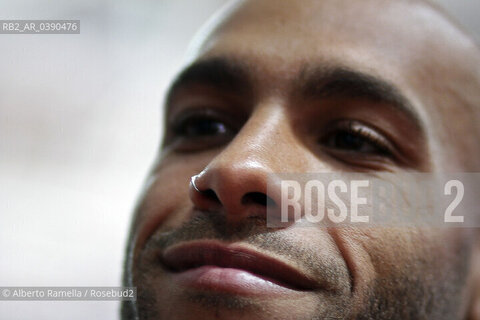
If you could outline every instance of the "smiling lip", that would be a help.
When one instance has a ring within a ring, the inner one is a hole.
[[[224,291],[242,294],[278,294],[287,293],[293,290],[300,291],[307,291],[315,289],[315,282],[295,268],[283,262],[255,251],[238,246],[221,244],[217,242],[203,241],[185,243],[168,248],[162,255],[162,262],[173,274],[173,280],[182,285],[199,289],[204,289],[218,291]]]

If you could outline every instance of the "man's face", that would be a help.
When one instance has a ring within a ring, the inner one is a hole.
[[[463,91],[474,85],[460,61],[470,59],[467,40],[426,5],[396,1],[330,1],[251,1],[231,10],[197,49],[189,67],[175,80],[166,102],[166,130],[163,146],[138,207],[132,229],[125,280],[138,288],[137,307],[141,319],[158,319],[460,319],[465,316],[470,288],[466,284],[470,271],[473,232],[464,229],[327,227],[321,224],[307,228],[294,224],[284,228],[266,228],[267,187],[275,192],[269,194],[269,202],[280,202],[275,196],[276,185],[267,185],[267,177],[272,173],[362,172],[375,177],[380,171],[399,175],[414,171],[464,171],[469,159],[464,153],[473,149],[468,133],[472,127]],[[445,43],[454,43],[450,49]]]

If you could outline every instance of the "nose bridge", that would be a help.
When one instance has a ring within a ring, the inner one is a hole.
[[[219,154],[210,163],[207,167],[231,168],[231,169],[243,171],[248,168],[253,169],[257,172],[264,170],[274,172],[278,172],[285,168],[285,158],[293,155],[295,147],[293,134],[290,127],[285,111],[271,103],[260,107],[254,112],[248,121],[230,144]],[[284,158],[281,162],[278,158]]]
[[[214,206],[221,206],[230,220],[237,220],[242,219],[246,216],[259,213],[266,214],[267,201],[272,201],[276,204],[280,203],[279,183],[277,183],[272,174],[288,170],[285,164],[285,157],[290,155],[294,158],[295,148],[291,131],[286,115],[281,109],[274,106],[266,106],[262,109],[256,109],[248,121],[230,144],[212,160],[207,166],[194,180],[194,188],[191,188],[191,198],[195,205],[201,209],[210,209]]]

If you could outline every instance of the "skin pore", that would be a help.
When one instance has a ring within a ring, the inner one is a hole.
[[[477,230],[466,228],[407,228],[303,227],[294,224],[286,228],[267,228],[265,220],[267,186],[275,191],[278,185],[267,185],[267,176],[272,173],[337,172],[363,172],[372,176],[385,171],[399,176],[406,172],[471,172],[480,169],[478,106],[480,99],[480,54],[475,44],[436,9],[423,1],[352,0],[253,0],[234,3],[217,16],[194,43],[185,67],[171,86],[165,105],[165,134],[163,144],[140,199],[132,225],[125,267],[125,284],[137,287],[138,298],[135,304],[124,303],[122,313],[125,319],[359,319],[480,319],[479,304],[479,243]],[[274,258],[295,269],[316,285],[304,290],[285,290],[276,295],[248,294],[191,288],[183,285],[168,265],[168,256],[183,245],[196,243],[224,246],[247,255],[252,252]],[[190,181],[197,174],[194,187]]]

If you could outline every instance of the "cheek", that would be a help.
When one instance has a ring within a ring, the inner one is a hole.
[[[361,310],[368,303],[369,295],[378,286],[382,287],[381,291],[385,294],[393,294],[400,291],[409,292],[413,286],[421,286],[433,288],[440,294],[446,290],[443,286],[454,283],[460,287],[462,280],[457,278],[460,273],[465,273],[468,258],[470,235],[468,230],[452,229],[378,228],[334,228],[331,232],[351,271],[354,281],[354,309]]]
[[[365,230],[363,244],[369,255],[376,274],[376,278],[382,279],[391,277],[396,274],[404,273],[409,269],[412,271],[420,267],[421,261],[430,261],[437,252],[431,251],[434,244],[432,237],[435,235],[416,229],[410,228],[379,228],[377,229]]]
[[[171,159],[164,159],[160,163],[148,178],[143,194],[140,198],[139,202],[135,211],[135,216],[134,227],[132,231],[132,237],[135,242],[135,251],[142,247],[146,241],[157,229],[162,230],[166,230],[177,227],[185,220],[191,209],[192,205],[188,194],[190,178],[201,170],[202,166],[197,164],[199,162]]]
[[[464,271],[468,263],[469,241],[469,232],[460,229],[446,228],[433,229],[397,228],[383,228],[366,232],[368,236],[363,244],[370,257],[372,265],[375,271],[375,278],[380,280],[398,278],[409,279],[416,276],[421,281],[428,285],[428,279],[435,279],[435,283],[442,280],[447,283],[452,277],[456,277],[455,273]]]

